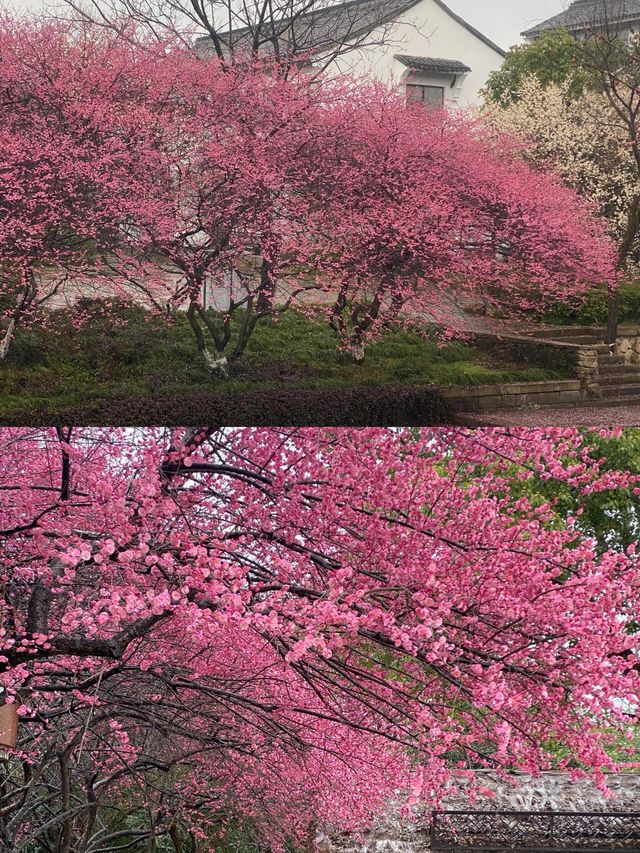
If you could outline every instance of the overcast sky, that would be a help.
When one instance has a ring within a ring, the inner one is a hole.
[[[519,33],[533,24],[552,16],[563,10],[568,4],[569,0],[445,0],[451,8],[482,32],[503,47],[507,48],[520,41]],[[0,0],[0,8],[7,7],[22,9],[39,9],[47,5],[57,5],[56,0]]]
[[[569,4],[568,0],[445,0],[452,10],[462,16],[470,23],[501,46],[507,48],[521,41],[519,34],[534,24],[553,16],[564,10]]]

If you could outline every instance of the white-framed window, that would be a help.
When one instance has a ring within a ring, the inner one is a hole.
[[[407,103],[422,103],[432,109],[439,109],[444,106],[445,96],[445,90],[444,86],[425,85],[420,84],[406,83],[406,91]]]

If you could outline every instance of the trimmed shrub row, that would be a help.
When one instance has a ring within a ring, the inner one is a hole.
[[[396,386],[372,386],[332,390],[293,389],[247,392],[241,395],[214,395],[206,393],[189,393],[164,397],[142,398],[113,398],[91,401],[71,406],[31,408],[4,417],[0,409],[0,426],[14,425],[39,426],[56,424],[141,426],[146,425],[189,426],[206,424],[212,426],[416,426],[451,423],[449,406],[436,390]]]

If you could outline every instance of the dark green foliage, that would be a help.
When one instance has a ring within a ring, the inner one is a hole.
[[[515,365],[499,364],[460,341],[444,346],[413,332],[392,329],[368,348],[364,364],[355,365],[348,354],[337,349],[337,337],[327,324],[290,311],[277,321],[266,321],[258,326],[242,360],[232,365],[229,381],[211,376],[198,354],[187,318],[180,314],[171,321],[149,315],[139,307],[113,306],[109,311],[100,302],[83,306],[89,319],[78,331],[62,311],[49,315],[46,325],[20,331],[6,361],[0,365],[0,417],[3,423],[59,420],[73,413],[75,422],[133,423],[183,421],[188,415],[198,421],[197,407],[204,407],[213,422],[234,422],[230,412],[235,412],[236,423],[273,423],[271,411],[290,417],[297,408],[304,423],[363,423],[370,415],[376,423],[383,422],[368,410],[363,388],[371,392],[397,386],[424,391],[424,400],[432,387],[560,378],[560,373]],[[344,420],[330,401],[339,391],[343,392]],[[403,422],[413,422],[407,410],[396,415]],[[380,392],[378,399],[383,412],[385,395]],[[365,410],[353,409],[360,398]]]
[[[579,42],[565,30],[554,30],[544,34],[532,44],[519,45],[514,47],[509,51],[501,68],[490,75],[484,91],[487,100],[505,106],[517,99],[517,94],[525,77],[535,76],[543,85],[561,84],[569,80],[568,95],[573,98],[580,97],[586,89],[595,86],[591,75],[580,66]]]
[[[544,323],[551,325],[606,325],[608,311],[606,289],[604,287],[592,291],[585,301],[573,307],[567,304],[559,304],[547,311],[542,319]],[[640,323],[640,280],[631,280],[623,283],[620,288],[620,322]]]
[[[582,513],[577,519],[578,527],[588,535],[594,536],[601,549],[610,548],[617,550],[623,550],[638,543],[640,536],[640,496],[634,493],[634,489],[622,489],[618,488],[592,494],[579,502]],[[593,457],[606,459],[604,470],[621,470],[640,475],[640,429],[627,429],[615,438],[603,437],[596,433],[588,433],[588,442]],[[559,491],[559,498],[564,501],[563,508],[568,513],[577,510],[575,495],[564,489]]]
[[[536,477],[522,482],[514,477],[510,483],[510,491],[516,498],[524,495],[537,505],[553,501],[557,523],[562,526],[568,516],[575,518],[576,526],[583,534],[594,538],[600,551],[611,549],[620,551],[637,544],[640,538],[640,495],[636,494],[634,488],[613,488],[594,492],[585,496],[572,487],[552,479],[546,480]],[[617,437],[585,430],[585,440],[592,458],[604,460],[602,467],[604,471],[626,471],[640,476],[640,429],[628,428]]]
[[[21,409],[17,403],[6,413],[0,414],[0,425],[48,425],[55,423],[94,425],[195,425],[203,423],[213,426],[245,425],[250,426],[402,426],[443,424],[452,421],[447,406],[436,390],[389,385],[334,389],[274,389],[267,391],[248,391],[242,394],[190,392],[154,397],[119,396],[74,404],[52,405],[30,402]]]

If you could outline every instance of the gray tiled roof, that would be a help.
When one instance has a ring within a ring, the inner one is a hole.
[[[607,20],[622,23],[629,23],[640,20],[640,0],[576,0],[568,9],[522,33],[524,37],[534,37],[546,31],[561,28],[565,28],[571,31],[578,31],[587,29],[599,21]]]
[[[311,49],[321,51],[343,44],[346,39],[357,39],[367,34],[380,25],[389,22],[414,4],[416,0],[351,0],[338,5],[318,7],[295,18],[292,24],[288,18],[277,21],[272,29],[271,23],[264,23],[260,35],[260,40],[264,48],[269,48],[269,39],[275,36],[280,42],[281,46],[294,47],[296,53]],[[254,31],[252,27],[242,26],[221,34],[220,38],[225,48],[231,47],[237,51],[250,50]],[[205,45],[209,40],[209,36],[198,39],[198,45]]]
[[[417,4],[421,0],[349,0],[347,2],[319,7],[296,18],[292,27],[288,19],[277,21],[273,28],[281,46],[292,48],[294,52],[330,50],[332,46],[339,46],[348,41],[361,39],[377,27],[389,23]],[[220,34],[221,41],[225,49],[246,50],[251,49],[253,30],[247,26],[242,26]],[[431,1],[474,35],[498,53],[504,56],[504,51],[498,46],[456,14],[441,0]],[[209,36],[203,36],[195,42],[200,50],[208,52],[213,49]],[[269,49],[269,27],[263,26],[260,39],[262,48]]]
[[[440,73],[450,73],[461,74],[470,72],[471,68],[462,62],[457,60],[429,57],[419,57],[396,54],[394,58],[411,69],[427,72]]]

